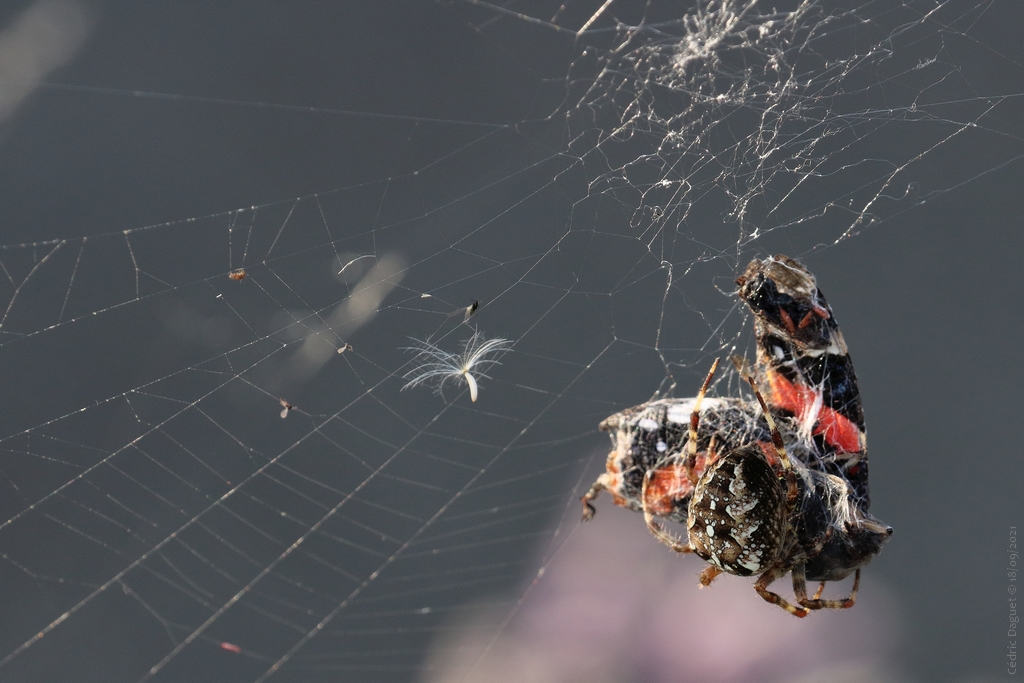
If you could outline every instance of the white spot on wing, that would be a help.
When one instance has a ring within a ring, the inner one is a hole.
[[[653,431],[658,429],[659,425],[656,421],[650,418],[642,418],[638,423],[638,427],[645,430],[649,431]]]
[[[673,404],[668,408],[666,415],[666,421],[677,424],[688,424],[693,410],[695,399],[689,399]],[[721,404],[721,400],[716,398],[705,397],[702,403],[702,412],[709,409],[718,409]]]

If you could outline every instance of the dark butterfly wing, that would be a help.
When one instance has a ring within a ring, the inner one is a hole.
[[[778,415],[794,417],[800,432],[817,443],[821,470],[846,478],[866,511],[869,503],[867,447],[863,412],[856,376],[845,341],[829,305],[817,285],[814,275],[794,259],[778,254],[763,260],[754,259],[737,281],[740,296],[754,314],[757,349],[757,371],[769,408]]]

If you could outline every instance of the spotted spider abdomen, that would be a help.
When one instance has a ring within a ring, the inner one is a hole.
[[[689,505],[687,524],[690,542],[695,554],[725,572],[742,576],[757,574],[772,566],[781,554],[786,531],[786,506],[785,493],[775,473],[759,447],[751,445],[732,452],[720,458],[707,468],[698,481]]]

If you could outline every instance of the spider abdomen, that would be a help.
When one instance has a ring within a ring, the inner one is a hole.
[[[785,506],[785,493],[770,465],[758,446],[748,446],[721,457],[705,470],[698,482],[689,505],[687,524],[691,546],[696,554],[709,563],[730,574],[748,576],[759,573],[773,565],[780,555],[786,531]]]

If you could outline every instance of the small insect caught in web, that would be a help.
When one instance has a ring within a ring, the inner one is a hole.
[[[458,309],[448,314],[449,318],[457,316],[461,314],[463,315],[463,323],[467,322],[477,312],[480,307],[480,301],[475,301],[467,307]]]
[[[231,271],[228,275],[229,278],[236,281],[240,281],[244,280],[248,276],[244,268],[240,268]]]
[[[278,400],[282,408],[280,415],[282,419],[287,418],[290,411],[294,409],[294,406],[284,399],[282,398]]]

